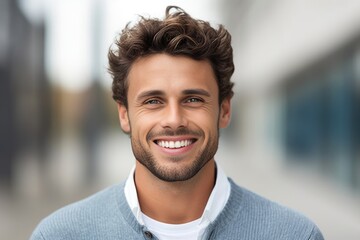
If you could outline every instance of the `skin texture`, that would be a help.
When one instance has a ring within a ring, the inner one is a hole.
[[[218,88],[214,74],[209,61],[198,61],[182,56],[172,56],[164,54],[154,54],[137,60],[133,65],[128,75],[128,108],[118,103],[119,118],[122,129],[130,134],[133,153],[136,159],[135,181],[140,205],[143,213],[159,221],[170,223],[183,223],[200,218],[215,182],[215,167],[214,156],[218,148],[219,129],[227,126],[230,120],[230,99],[225,99],[220,105],[218,101]],[[178,145],[175,149],[165,145],[167,145]],[[179,147],[180,142],[186,146]]]

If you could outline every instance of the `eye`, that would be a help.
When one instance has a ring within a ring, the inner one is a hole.
[[[187,98],[185,102],[188,103],[195,103],[202,102],[204,101],[200,98],[196,97],[189,97],[191,98]]]
[[[150,105],[154,105],[163,103],[159,100],[157,99],[150,99],[146,101],[143,103]]]

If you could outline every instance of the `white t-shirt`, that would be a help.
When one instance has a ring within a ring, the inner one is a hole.
[[[197,240],[199,235],[199,231],[203,230],[200,223],[201,219],[200,218],[194,221],[182,224],[168,224],[161,222],[155,220],[143,214],[142,216],[145,226],[161,240],[165,240],[169,239],[174,240]]]

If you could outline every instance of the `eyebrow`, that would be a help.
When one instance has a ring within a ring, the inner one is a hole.
[[[166,94],[163,91],[159,90],[148,90],[150,91],[145,91],[141,93],[137,96],[137,99],[141,99],[154,96],[163,96]]]
[[[204,96],[209,97],[211,96],[209,92],[203,89],[185,89],[187,90],[183,90],[182,93],[185,95],[200,95]]]

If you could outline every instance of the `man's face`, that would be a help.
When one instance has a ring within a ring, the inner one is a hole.
[[[171,56],[164,54],[156,54],[141,58],[134,63],[128,75],[128,107],[119,104],[118,108],[121,126],[124,131],[130,133],[132,148],[135,158],[155,176],[165,181],[184,181],[194,177],[208,161],[212,160],[218,148],[219,128],[226,127],[230,118],[230,99],[225,99],[219,107],[218,98],[218,86],[211,65],[206,61],[197,61],[187,57],[179,56]]]

